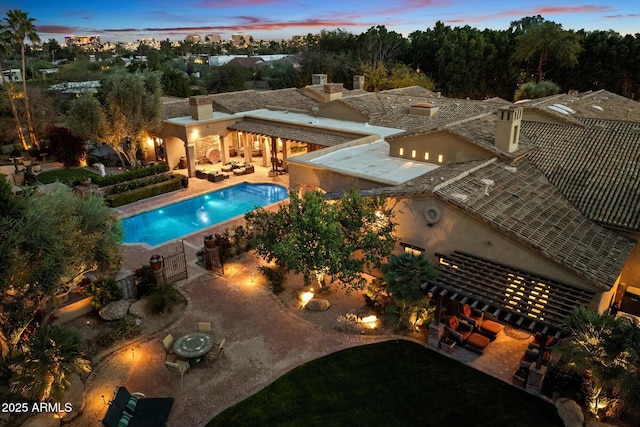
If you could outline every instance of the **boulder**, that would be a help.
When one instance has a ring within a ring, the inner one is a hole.
[[[149,299],[145,298],[131,304],[129,308],[129,314],[137,318],[144,319],[147,315],[148,311],[147,310],[147,306]]]
[[[101,308],[99,311],[99,315],[102,319],[110,321],[124,318],[128,311],[130,304],[127,300],[119,300],[118,301],[114,301]]]
[[[559,398],[555,403],[559,416],[563,420],[565,427],[583,427],[585,422],[584,415],[581,408],[574,400],[567,398]]]
[[[67,422],[73,419],[81,412],[84,407],[85,402],[84,397],[84,384],[79,375],[73,372],[69,377],[70,383],[70,387],[65,394],[62,400],[60,401],[62,405],[69,403],[71,404],[72,411],[65,414],[62,419],[63,422]]]
[[[305,306],[305,308],[311,311],[325,311],[330,308],[331,305],[329,301],[325,299],[315,298],[314,298],[307,302]]]
[[[60,427],[61,423],[61,419],[53,416],[51,413],[45,413],[39,413],[30,418],[21,425],[21,427]]]

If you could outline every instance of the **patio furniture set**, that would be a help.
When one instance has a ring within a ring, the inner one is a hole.
[[[547,337],[539,333],[534,335],[534,339],[528,346],[520,360],[518,368],[513,375],[512,383],[521,387],[525,387],[527,382],[531,366],[537,363],[539,359],[542,365],[546,365],[552,360],[552,356],[549,350],[553,348],[559,343],[559,339],[554,336]],[[545,344],[542,355],[542,357],[540,357],[540,353],[543,341]]]
[[[445,329],[450,339],[464,347],[479,354],[482,354],[491,341],[495,340],[497,336],[503,329],[503,325],[485,317],[485,313],[466,304],[462,304],[459,308],[459,313],[448,318],[445,325]],[[445,342],[450,348],[454,346]]]
[[[196,365],[204,358],[206,367],[208,367],[218,360],[223,367],[221,360],[226,342],[226,338],[216,343],[211,335],[212,326],[210,322],[199,322],[197,331],[182,336],[174,340],[173,335],[169,333],[161,342],[165,351],[165,361],[164,363],[168,373],[168,377],[175,375],[180,376],[182,385],[184,376],[192,367]]]

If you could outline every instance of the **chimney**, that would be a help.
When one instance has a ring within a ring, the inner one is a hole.
[[[312,74],[312,85],[322,85],[327,84],[327,74]]]
[[[365,76],[363,75],[355,75],[353,78],[353,90],[364,90],[365,80]]]
[[[324,84],[323,88],[324,92],[324,97],[323,102],[327,102],[339,99],[342,97],[343,83],[332,83],[330,84]]]
[[[439,107],[435,106],[431,103],[418,103],[413,105],[409,107],[408,113],[412,115],[426,116],[429,117],[433,116],[439,109]]]
[[[523,107],[510,106],[512,107],[502,108],[497,111],[495,146],[502,151],[512,153],[518,150],[518,146],[521,122],[523,113]]]
[[[193,96],[189,97],[189,102],[191,115],[192,119],[197,120],[205,120],[213,118],[213,107],[211,97],[204,95],[202,96]]]

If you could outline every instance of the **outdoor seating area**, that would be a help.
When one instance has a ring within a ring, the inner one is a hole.
[[[148,398],[142,393],[138,392],[130,393],[124,386],[120,386],[115,391],[114,398],[110,401],[106,412],[100,423],[105,427],[117,427],[121,426],[140,427],[154,427],[166,425],[168,419],[174,402],[174,398]]]

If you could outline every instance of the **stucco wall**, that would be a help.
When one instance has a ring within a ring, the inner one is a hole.
[[[332,102],[327,104],[322,105],[318,114],[318,117],[322,117],[340,120],[351,121],[353,122],[364,123],[368,121],[368,117],[342,103],[338,102]]]
[[[397,234],[400,242],[426,249],[425,254],[431,261],[436,262],[435,252],[446,254],[459,250],[499,263],[519,269],[532,272],[546,277],[582,288],[594,291],[594,289],[575,276],[570,274],[533,252],[501,235],[487,226],[465,215],[435,198],[423,198],[410,201],[400,201],[396,207],[398,227]],[[430,227],[424,217],[425,208],[432,206],[437,207],[441,213],[440,221]]]
[[[432,133],[427,135],[414,135],[390,140],[390,156],[437,164],[442,164],[467,161],[472,160],[489,159],[495,156],[478,147],[469,143],[461,138],[446,131]],[[428,153],[428,159],[425,159],[425,153]],[[413,150],[417,154],[413,157]],[[442,160],[438,159],[441,154]]]
[[[304,186],[318,187],[327,192],[340,192],[348,190],[357,183],[359,190],[365,190],[383,187],[384,185],[377,182],[374,182],[322,169],[313,168],[291,162],[288,167],[290,188],[297,188]]]
[[[632,286],[640,288],[640,243],[636,243],[636,245],[634,249],[630,255],[624,268],[621,274],[620,281],[628,286]],[[640,233],[636,233],[629,236],[640,242]]]

